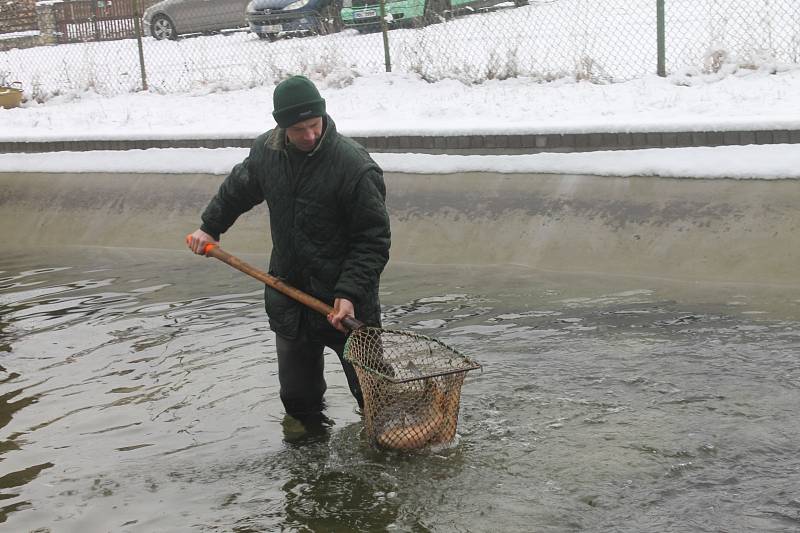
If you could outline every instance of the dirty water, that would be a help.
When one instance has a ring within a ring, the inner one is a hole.
[[[390,264],[381,285],[385,325],[433,335],[483,363],[483,372],[470,372],[464,385],[457,441],[450,449],[404,455],[376,450],[364,439],[360,418],[332,352],[326,354],[330,425],[308,432],[284,415],[279,401],[274,337],[266,326],[260,286],[224,265],[180,251],[76,247],[6,248],[0,266],[0,529],[11,531],[224,531],[603,532],[797,531],[800,527],[800,425],[796,413],[800,397],[800,296],[797,288],[678,284],[660,280],[543,272],[520,267]],[[265,264],[264,256],[244,256],[255,264]]]

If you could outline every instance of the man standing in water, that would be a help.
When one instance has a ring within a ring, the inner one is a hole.
[[[363,408],[362,394],[353,366],[342,358],[346,332],[342,322],[345,317],[352,316],[369,325],[380,326],[379,278],[389,257],[390,229],[382,170],[359,144],[339,134],[315,85],[304,76],[294,76],[279,83],[273,94],[273,114],[277,127],[259,136],[254,142],[247,158],[232,169],[202,214],[202,225],[187,239],[191,250],[201,255],[206,244],[218,242],[220,235],[233,225],[238,216],[265,200],[269,209],[272,243],[269,273],[333,306],[334,312],[325,318],[270,287],[265,286],[265,305],[270,327],[276,335],[281,400],[287,413],[302,422],[318,420],[324,407],[323,396],[327,387],[323,374],[323,350],[326,345],[339,355],[351,392]]]

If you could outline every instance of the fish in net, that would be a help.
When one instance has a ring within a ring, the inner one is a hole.
[[[351,333],[345,346],[344,356],[356,369],[364,399],[364,419],[365,433],[371,442],[383,448],[407,451],[421,449],[434,445],[444,445],[452,442],[456,434],[462,386],[467,371],[480,368],[477,363],[438,340],[426,336],[408,332],[368,327],[362,327]]]

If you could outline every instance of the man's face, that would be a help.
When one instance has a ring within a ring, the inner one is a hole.
[[[290,143],[300,150],[306,152],[312,151],[316,145],[322,133],[323,125],[323,121],[322,117],[315,117],[293,124],[286,129],[286,133]]]

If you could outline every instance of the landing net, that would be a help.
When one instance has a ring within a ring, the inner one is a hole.
[[[357,330],[350,335],[345,346],[344,357],[355,366],[364,397],[364,417],[365,431],[371,442],[385,448],[403,450],[421,449],[436,444],[448,444],[455,438],[460,404],[461,388],[467,371],[480,368],[478,364],[436,339],[408,332],[366,327]]]

